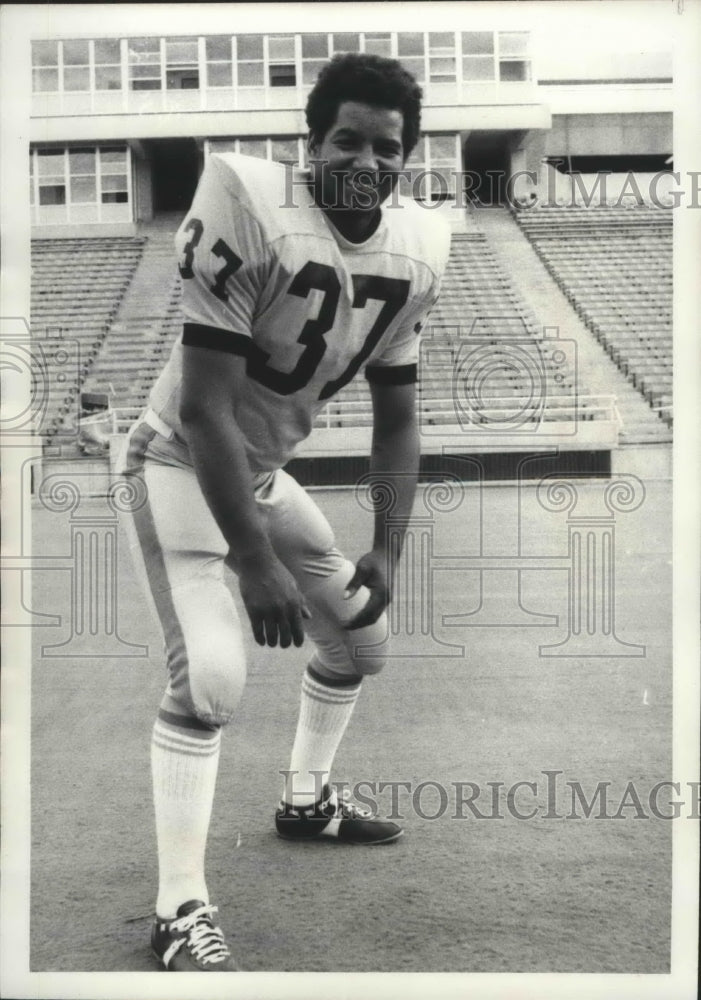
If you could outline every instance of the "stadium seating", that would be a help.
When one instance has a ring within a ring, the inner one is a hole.
[[[547,268],[588,327],[620,369],[666,423],[672,424],[672,219],[668,211],[650,206],[640,206],[633,208],[564,206],[515,211],[517,220]]]
[[[83,385],[105,340],[123,297],[137,269],[145,242],[143,238],[110,237],[45,240],[33,240],[31,244],[32,285],[31,298],[31,330],[37,349],[43,348],[42,357],[47,370],[42,376],[46,407],[42,417],[41,434],[48,444],[76,416],[78,391]]]

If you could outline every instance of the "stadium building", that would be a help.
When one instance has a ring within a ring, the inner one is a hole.
[[[481,5],[439,25],[389,30],[384,12],[361,7],[356,18],[335,16],[328,32],[320,30],[322,18],[283,16],[273,33],[236,25],[231,10],[208,11],[205,31],[184,31],[181,11],[166,34],[161,13],[135,31],[96,30],[36,32],[31,44],[30,195],[32,250],[32,333],[46,360],[46,385],[40,417],[48,457],[80,457],[104,464],[112,435],[123,432],[139,411],[179,329],[180,282],[173,257],[173,236],[188,207],[207,157],[218,150],[235,152],[305,166],[305,100],[322,65],[336,52],[369,52],[396,57],[414,74],[424,90],[423,132],[401,184],[402,192],[449,219],[454,239],[443,294],[422,344],[420,398],[425,470],[434,474],[450,455],[476,456],[484,477],[513,476],[523,455],[544,455],[532,468],[608,475],[621,451],[667,470],[671,449],[672,55],[663,35],[642,40],[633,33],[600,39],[584,22],[567,49],[553,49],[550,25],[509,5]],[[370,403],[364,380],[358,379],[329,403],[295,465],[303,481],[350,482],[362,471],[369,451]]]

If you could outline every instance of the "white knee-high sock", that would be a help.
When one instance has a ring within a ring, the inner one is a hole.
[[[204,871],[204,859],[217,775],[221,737],[220,730],[206,727],[196,719],[182,716],[161,708],[153,730],[151,746],[151,759],[158,853],[159,883],[156,914],[163,919],[174,917],[179,906],[186,901],[194,899],[209,903]]]
[[[290,770],[284,793],[285,801],[292,805],[303,806],[313,804],[319,797],[321,787],[327,781],[336,752],[352,714],[361,687],[360,678],[332,680],[322,675],[310,664],[302,678],[300,710],[296,733],[291,755]]]

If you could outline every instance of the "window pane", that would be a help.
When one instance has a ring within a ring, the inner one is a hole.
[[[528,63],[520,61],[509,61],[505,62],[500,62],[500,80],[506,82],[522,82],[528,80]]]
[[[453,48],[455,43],[454,33],[450,32],[429,32],[429,48]]]
[[[240,153],[244,155],[252,156],[264,159],[267,159],[267,144],[265,140],[253,139],[240,139]]]
[[[118,67],[101,67],[97,66],[95,70],[95,84],[97,90],[117,90],[121,89],[121,69]]]
[[[447,57],[441,58],[432,57],[430,60],[430,71],[432,79],[436,74],[444,76],[455,76],[455,59]]]
[[[95,64],[117,64],[121,62],[120,53],[120,44],[118,39],[99,39],[94,42],[95,56]]]
[[[328,53],[328,40],[326,34],[302,34],[302,53],[303,57],[327,57]]]
[[[96,201],[96,184],[94,176],[93,177],[79,178],[71,180],[71,203],[92,202]]]
[[[122,191],[127,189],[126,175],[115,174],[110,176],[102,176],[101,183],[102,191]]]
[[[36,67],[54,66],[58,66],[58,42],[54,41],[36,41],[32,43],[32,65]]]
[[[128,203],[128,195],[126,191],[119,191],[117,192],[103,192],[101,199],[102,203]]]
[[[131,78],[135,80],[151,78],[160,78],[160,64],[151,63],[151,64],[140,65],[131,67],[130,74]]]
[[[237,39],[237,50],[238,58],[246,60],[262,59],[263,55],[263,40],[261,36],[247,35],[240,35]]]
[[[209,87],[223,87],[232,85],[232,65],[229,63],[218,63],[208,64],[207,71],[207,82]]]
[[[167,70],[166,75],[166,85],[168,89],[199,89],[199,75],[197,69],[183,69]]]
[[[94,149],[74,149],[69,152],[69,165],[71,177],[82,174],[94,174],[96,169],[96,158]]]
[[[263,62],[256,62],[254,63],[240,63],[238,66],[238,80],[239,86],[262,86],[264,77],[263,72]]]
[[[160,40],[157,38],[137,38],[128,40],[128,47],[130,59],[138,62],[140,56],[150,54],[160,55]]]
[[[131,83],[131,89],[135,91],[152,90],[161,90],[161,84],[160,79],[144,79],[142,80],[133,80]]]
[[[85,68],[76,68],[70,69],[68,68],[64,70],[64,90],[73,92],[78,91],[85,91],[89,90],[89,71],[87,67]]]
[[[198,59],[198,47],[196,39],[182,39],[174,40],[166,39],[166,60],[169,65],[193,64],[197,65]]]
[[[290,36],[277,37],[273,36],[269,38],[269,57],[270,61],[287,60],[294,60],[295,56],[294,49],[294,38]]]
[[[117,167],[124,170],[127,160],[126,148],[110,148],[102,147],[100,150],[100,156],[101,168],[103,172],[107,172],[114,173]]]
[[[296,84],[296,76],[294,63],[287,65],[270,65],[269,70],[271,87],[294,87]]]
[[[424,51],[424,39],[422,33],[398,33],[398,52],[399,56],[406,55],[421,55]]]
[[[39,205],[65,205],[66,201],[65,190],[65,185],[51,185],[49,186],[40,186],[39,191]]]
[[[431,135],[429,139],[431,157],[432,161],[449,159],[452,160],[455,158],[455,137],[452,135]]]
[[[64,177],[64,152],[61,150],[56,152],[39,152],[38,157],[38,173],[39,177]]]
[[[462,70],[463,80],[471,81],[494,80],[494,61],[492,57],[475,57],[463,56],[462,63]]]
[[[369,37],[366,33],[365,44],[365,51],[368,53],[383,55],[388,56],[391,54],[391,42],[389,37]]]
[[[205,39],[206,47],[206,55],[208,60],[230,61],[232,56],[231,37],[223,35],[217,36],[210,36]]]
[[[306,61],[303,63],[302,76],[302,80],[304,84],[311,84],[315,83],[318,75],[322,67],[326,65],[326,60],[320,60],[318,61]]]
[[[297,139],[272,140],[272,159],[278,162],[298,164],[298,144]]]
[[[359,51],[359,33],[335,33],[332,37],[333,52],[342,52]]]
[[[482,54],[491,54],[494,50],[494,38],[492,32],[462,32],[462,53],[467,54],[475,55]]]
[[[524,55],[527,53],[528,41],[528,32],[509,32],[505,33],[499,32],[499,47],[500,55]]]
[[[58,91],[58,69],[41,69],[33,71],[33,89],[35,92]]]
[[[79,66],[86,66],[89,62],[89,56],[88,41],[76,40],[74,41],[63,41],[63,59],[64,65]]]
[[[419,58],[401,58],[401,63],[404,68],[415,77],[416,81],[420,83],[424,82],[425,70],[425,65],[423,57]]]

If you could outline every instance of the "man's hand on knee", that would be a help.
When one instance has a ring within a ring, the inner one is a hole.
[[[369,590],[370,595],[364,607],[345,626],[349,631],[375,624],[391,601],[391,588],[389,578],[387,553],[379,550],[371,550],[359,559],[353,576],[346,587],[345,598],[352,598],[363,585]]]
[[[300,647],[304,640],[303,620],[311,618],[311,614],[304,598],[297,586],[295,579],[279,559],[273,555],[269,557],[258,557],[250,562],[238,562],[237,567],[241,596],[248,614],[255,640],[260,645],[288,647],[292,644]]]

